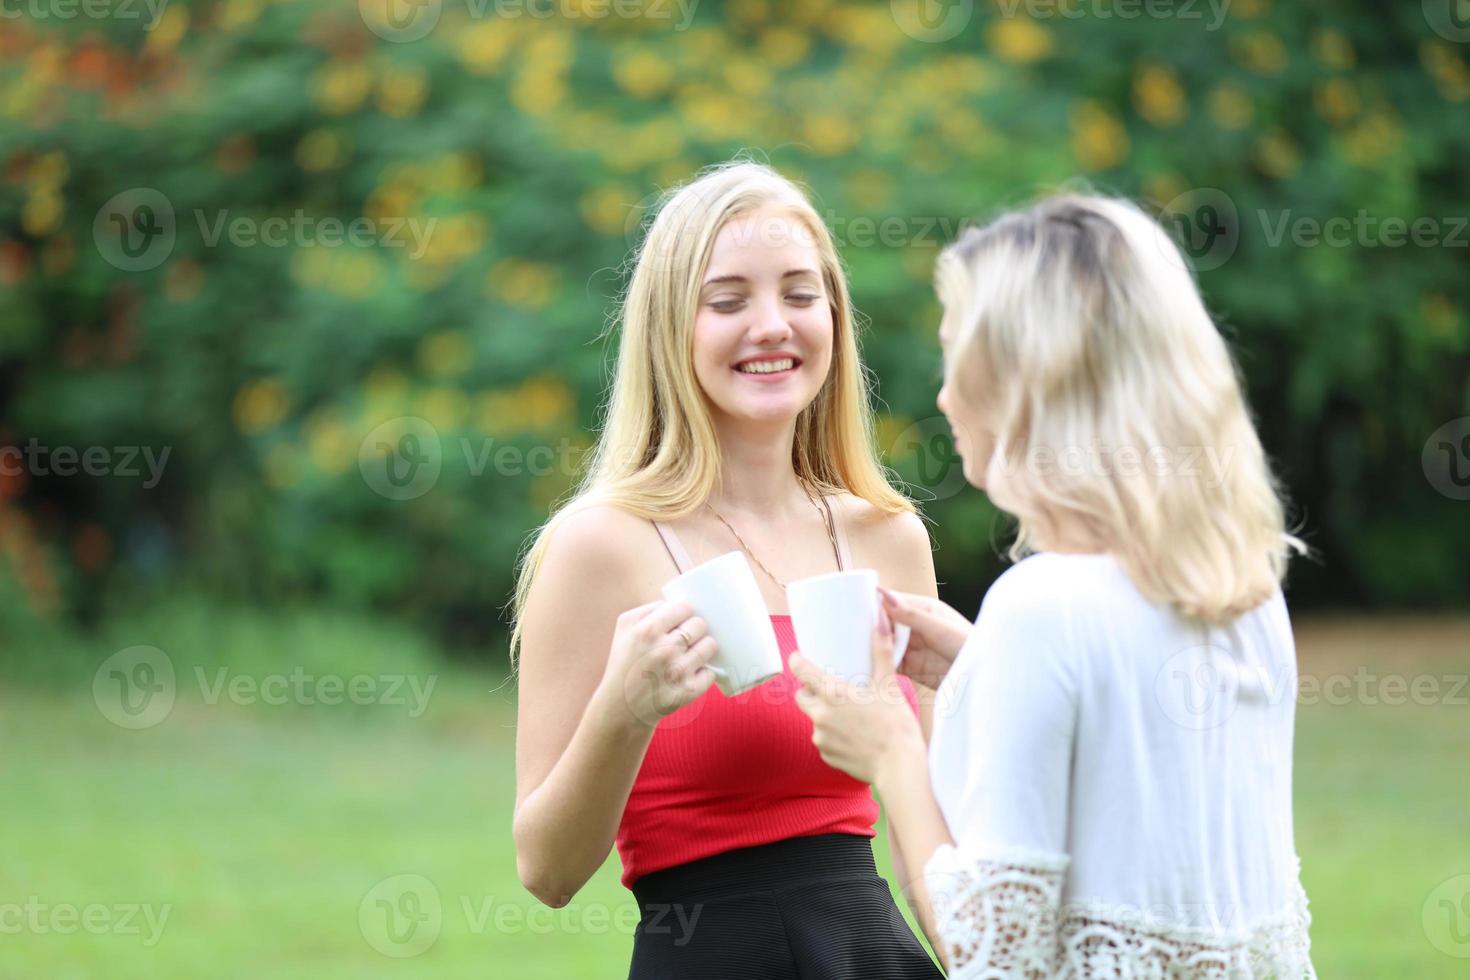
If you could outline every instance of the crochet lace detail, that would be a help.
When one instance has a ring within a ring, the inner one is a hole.
[[[1062,855],[1014,850],[977,859],[964,857],[952,847],[942,847],[927,864],[925,880],[952,980],[1232,980],[1316,980],[1309,954],[1309,916],[1306,897],[1297,877],[1291,904],[1245,930],[1181,927],[1160,922],[1138,909],[1094,903],[1073,903],[1063,906],[1060,901],[1068,858]]]

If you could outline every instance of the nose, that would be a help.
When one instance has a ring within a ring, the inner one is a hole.
[[[949,409],[950,396],[947,383],[941,386],[936,399],[937,406],[941,412],[947,416],[950,414]]]
[[[755,320],[750,332],[752,342],[762,345],[782,343],[792,335],[792,329],[785,316],[778,300],[774,296],[763,300],[755,305]]]

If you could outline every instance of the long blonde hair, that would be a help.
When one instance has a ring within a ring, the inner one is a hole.
[[[891,485],[875,451],[869,378],[861,362],[846,279],[830,233],[802,190],[767,166],[737,160],[708,169],[692,181],[665,194],[639,248],[620,312],[621,338],[605,419],[582,480],[570,500],[535,533],[521,561],[515,595],[511,658],[514,664],[521,639],[522,617],[536,575],[552,534],[564,517],[591,506],[613,505],[645,519],[675,520],[698,508],[720,483],[720,459],[715,428],[693,369],[693,329],[701,284],[716,237],[728,221],[767,205],[778,205],[798,220],[816,249],[834,323],[834,352],[829,375],[814,400],[797,417],[792,461],[797,477],[816,494],[847,491],[888,513],[914,512],[914,504]]]
[[[1140,592],[1194,619],[1222,623],[1259,604],[1280,584],[1291,552],[1306,549],[1286,528],[1282,499],[1249,414],[1235,364],[1204,303],[1181,253],[1161,228],[1129,201],[1064,193],[1003,216],[983,228],[971,228],[942,253],[936,267],[936,290],[959,324],[946,372],[959,399],[979,408],[996,440],[986,485],[994,501],[1019,521],[1012,559],[1056,545],[1054,530],[1062,523],[1077,527],[1118,557]]]

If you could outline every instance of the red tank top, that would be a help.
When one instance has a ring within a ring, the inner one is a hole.
[[[812,724],[794,701],[798,686],[787,661],[797,644],[789,615],[771,616],[783,663],[782,675],[732,698],[713,687],[697,700],[663,718],[657,726],[623,813],[615,843],[623,864],[622,882],[626,887],[645,874],[736,849],[818,834],[843,833],[873,837],[878,808],[869,786],[825,764],[811,741]],[[680,572],[690,567],[688,557],[671,528],[661,524],[657,526]],[[843,530],[834,524],[839,568],[848,568]],[[904,679],[904,694],[918,710],[911,684]]]

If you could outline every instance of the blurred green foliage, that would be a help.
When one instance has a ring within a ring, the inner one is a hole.
[[[1463,503],[1435,490],[1420,461],[1431,432],[1470,411],[1470,301],[1464,216],[1470,208],[1469,48],[1437,31],[1418,4],[1333,6],[1243,0],[1193,16],[1104,16],[1109,5],[976,3],[960,27],[913,22],[914,3],[697,3],[645,3],[629,18],[591,1],[427,5],[434,18],[419,38],[382,3],[227,1],[167,4],[158,20],[22,15],[0,31],[0,446],[109,450],[91,474],[31,460],[0,475],[0,580],[40,619],[88,617],[180,586],[266,603],[298,598],[395,614],[477,647],[493,646],[521,543],[571,485],[595,424],[611,347],[599,340],[652,194],[705,165],[751,149],[811,187],[842,248],[882,396],[880,446],[937,523],[937,565],[949,596],[967,610],[996,571],[1007,529],[980,494],[960,491],[937,421],[932,258],[958,225],[1076,178],[1150,203],[1191,245],[1206,296],[1236,346],[1266,441],[1319,558],[1293,573],[1296,604],[1445,606],[1470,598],[1470,526]],[[1299,221],[1432,220],[1433,244],[1397,244],[1358,225],[1348,244],[1311,243]],[[378,453],[398,448],[438,459],[431,487],[385,485]],[[168,456],[155,486],[121,465],[129,446]],[[403,417],[425,420],[428,438],[404,442]],[[357,219],[360,241],[337,244]]]

